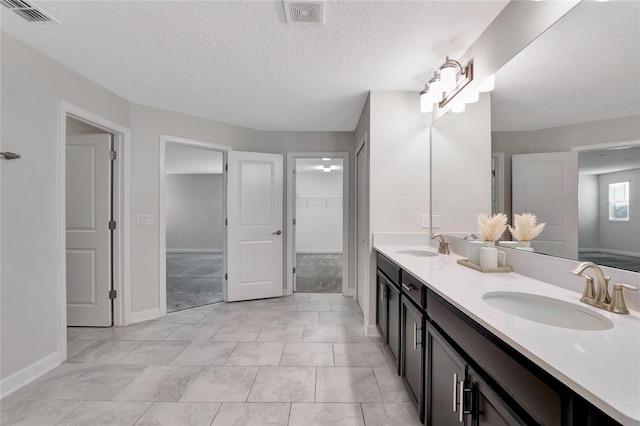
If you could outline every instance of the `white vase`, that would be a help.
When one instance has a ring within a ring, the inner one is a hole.
[[[519,246],[516,248],[520,250],[533,252],[534,250],[531,246],[530,248],[531,241],[519,241]]]

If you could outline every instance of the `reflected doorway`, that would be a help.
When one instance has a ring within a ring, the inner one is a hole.
[[[193,308],[222,301],[223,291],[225,233],[224,218],[224,176],[223,172],[224,152],[174,143],[167,143],[165,162],[165,196],[164,200],[166,236],[166,309],[167,313]]]
[[[295,158],[294,168],[295,218],[294,246],[295,276],[294,292],[303,293],[343,293],[343,276],[346,258],[343,253],[344,243],[344,228],[343,224],[344,210],[344,158],[320,157],[318,158]]]

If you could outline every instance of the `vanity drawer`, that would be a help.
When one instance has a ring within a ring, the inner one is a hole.
[[[426,310],[425,295],[426,288],[423,283],[405,271],[402,271],[401,281],[403,293],[409,298],[418,306],[425,310]]]
[[[458,347],[465,353],[471,363],[476,365],[496,382],[503,391],[505,400],[511,399],[539,424],[548,425],[561,425],[563,416],[563,400],[561,391],[555,391],[562,386],[545,372],[520,354],[511,349],[503,342],[476,323],[432,291],[428,289],[427,296],[430,320]],[[539,378],[547,376],[553,387]]]
[[[379,253],[377,255],[377,268],[383,272],[392,282],[395,286],[399,287],[399,284],[401,279],[400,272],[401,272],[400,267]]]

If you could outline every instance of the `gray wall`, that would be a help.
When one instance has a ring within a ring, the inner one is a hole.
[[[1,217],[1,312],[0,316],[2,340],[0,356],[3,391],[15,383],[59,362],[59,327],[60,307],[58,301],[59,272],[58,164],[59,101],[64,100],[132,130],[130,199],[131,207],[131,306],[133,319],[159,314],[159,230],[157,224],[159,209],[159,136],[166,135],[202,140],[231,146],[236,150],[283,153],[290,151],[353,151],[354,137],[353,132],[263,132],[131,103],[10,36],[2,32],[1,41],[2,150],[15,151],[23,156],[19,161],[0,163]],[[151,214],[155,217],[153,226],[135,226],[137,214]]]
[[[599,213],[598,175],[589,175],[579,175],[578,193],[578,210],[579,216],[578,221],[579,227],[578,248],[599,248],[598,228],[599,229],[598,223]]]
[[[604,174],[599,175],[599,228],[598,226],[599,247],[603,249],[615,250],[640,255],[639,237],[640,235],[640,169]],[[629,205],[630,217],[629,222],[610,222],[608,219],[608,185],[612,183],[623,182],[630,181],[630,201]]]
[[[166,174],[165,181],[166,247],[168,251],[173,250],[211,250],[222,251],[223,247],[224,214],[223,209],[223,176],[212,174]]]
[[[1,311],[0,316],[2,340],[0,358],[2,367],[3,391],[22,375],[10,377],[29,365],[36,369],[54,365],[58,354],[60,306],[58,290],[59,282],[58,269],[60,257],[58,203],[58,160],[59,101],[63,100],[124,126],[130,126],[130,106],[129,102],[29,47],[6,33],[1,33],[1,87],[2,109],[1,149],[21,153],[22,159],[15,161],[2,161],[0,166],[1,216]]]

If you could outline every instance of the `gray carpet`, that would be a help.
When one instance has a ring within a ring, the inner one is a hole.
[[[305,293],[342,293],[342,253],[331,254],[309,253],[296,253],[296,292]]]
[[[583,252],[579,254],[579,261],[587,261],[595,263],[599,265],[611,267],[636,272],[640,272],[640,258],[631,256],[627,256],[600,252]]]
[[[221,253],[167,253],[167,312],[173,312],[205,305],[222,301],[222,290],[223,258]]]

